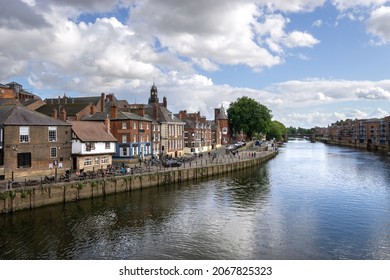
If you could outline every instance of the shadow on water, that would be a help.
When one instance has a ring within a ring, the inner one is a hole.
[[[212,258],[218,258],[223,249],[217,245],[213,245],[211,250],[198,250],[194,245],[197,237],[200,243],[207,243],[218,234],[216,226],[229,211],[253,208],[266,197],[269,188],[266,169],[248,169],[225,176],[217,176],[211,180],[203,180],[146,189],[62,205],[51,206],[0,216],[0,259],[133,259]],[[230,257],[230,251],[225,251],[226,257]],[[214,231],[208,231],[214,227]]]
[[[265,164],[230,174],[220,175],[207,180],[201,180],[146,189],[67,204],[8,214],[0,216],[0,259],[390,259],[390,159],[368,152],[307,142],[303,143],[289,143],[281,149],[279,155]]]

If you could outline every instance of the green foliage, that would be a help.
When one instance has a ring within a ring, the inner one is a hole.
[[[254,134],[259,133],[268,133],[271,123],[271,117],[272,119],[271,111],[265,106],[253,99],[245,96],[244,97],[238,98],[235,102],[231,103],[227,111],[228,116],[233,132],[238,133],[242,130],[246,135],[250,140]]]
[[[10,195],[9,196],[9,192],[2,192],[4,193],[0,193],[0,200],[4,200],[8,199]]]
[[[83,189],[84,187],[84,183],[83,182],[79,182],[75,185],[72,185],[72,188],[75,188],[79,190],[79,191]]]
[[[24,190],[22,191],[21,191],[20,195],[22,199],[26,198],[28,194],[28,192]]]
[[[271,123],[269,131],[267,135],[267,139],[274,139],[278,141],[283,140],[283,135],[285,135],[287,131],[286,127],[280,122],[275,120],[271,122]]]
[[[309,135],[313,132],[312,131],[311,129],[307,129],[299,127],[298,128],[292,127],[291,126],[287,128],[287,134],[290,135]]]

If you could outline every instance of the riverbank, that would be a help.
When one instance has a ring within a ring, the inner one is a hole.
[[[357,143],[353,143],[345,141],[337,140],[321,139],[317,139],[317,140],[326,144],[339,146],[350,147],[363,150],[374,151],[383,152],[385,153],[390,152],[390,147],[387,145],[361,143],[355,142]]]
[[[82,199],[86,199],[157,186],[162,186],[168,184],[200,179],[207,178],[219,174],[228,173],[258,165],[274,157],[278,153],[275,151],[243,150],[236,157],[226,156],[222,156],[212,160],[196,162],[183,167],[171,168],[157,169],[147,173],[102,178],[90,179],[80,181],[66,182],[62,182],[37,186],[26,186],[10,190],[4,190],[0,192],[0,213],[6,213],[46,206],[50,205],[74,202]]]

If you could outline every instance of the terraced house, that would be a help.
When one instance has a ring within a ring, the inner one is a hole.
[[[153,120],[146,116],[141,111],[141,115],[129,112],[120,111],[115,102],[111,102],[110,112],[99,112],[85,117],[82,121],[98,121],[100,122],[105,121],[108,116],[110,123],[110,131],[117,141],[115,158],[128,159],[142,159],[152,154],[152,144],[151,133]]]
[[[167,105],[167,98],[165,97],[163,98],[163,102],[159,104],[158,91],[157,87],[153,84],[150,91],[150,96],[145,110],[149,116],[153,119],[159,123],[161,133],[160,144],[158,154],[161,156],[165,156],[180,157],[184,155],[184,127],[185,123],[168,110]]]

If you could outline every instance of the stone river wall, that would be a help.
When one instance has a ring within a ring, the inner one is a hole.
[[[95,179],[65,183],[60,183],[11,190],[6,190],[0,193],[0,213],[5,213],[29,209],[51,205],[78,201],[79,200],[125,192],[140,189],[180,182],[193,180],[210,177],[214,175],[232,172],[254,166],[262,163],[274,157],[277,152],[271,151],[265,154],[255,158],[251,158],[246,160],[200,167],[180,168],[173,168],[168,171],[161,171],[153,173],[149,173],[114,177],[101,179]]]

